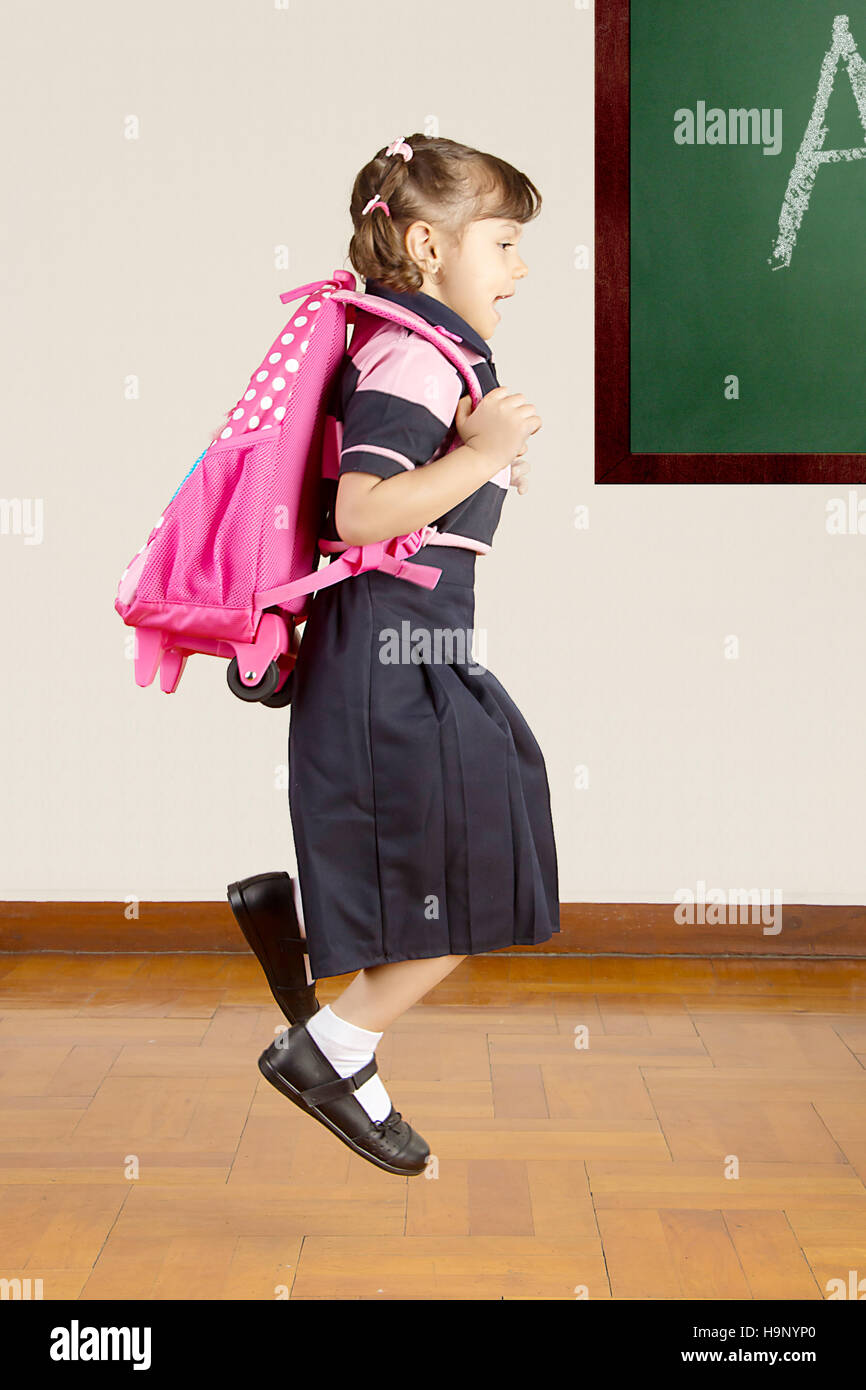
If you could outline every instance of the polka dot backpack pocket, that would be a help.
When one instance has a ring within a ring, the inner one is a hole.
[[[402,324],[435,343],[467,380],[474,408],[480,398],[478,381],[447,334],[396,304],[356,291],[354,274],[338,269],[330,279],[312,282],[281,294],[281,302],[303,301],[273,343],[219,430],[182,480],[148,538],[121,576],[114,605],[124,622],[135,629],[135,681],[140,686],[151,685],[159,669],[162,692],[175,692],[189,656],[194,652],[228,659],[227,682],[236,697],[280,708],[291,701],[292,673],[299,645],[297,633],[317,589],[374,568],[434,588],[442,571],[404,562],[427,541],[431,527],[375,544],[348,547],[319,573],[322,478],[338,478],[342,425],[327,405],[346,352],[348,326],[364,311]]]

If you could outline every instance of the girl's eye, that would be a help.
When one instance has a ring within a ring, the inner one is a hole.
[[[504,248],[512,245],[514,244],[509,242],[505,242],[503,243],[499,243],[500,246]]]

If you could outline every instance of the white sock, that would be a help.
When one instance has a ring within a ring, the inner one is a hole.
[[[333,1012],[329,1004],[321,1007],[305,1024],[308,1032],[339,1074],[344,1077],[352,1075],[370,1060],[383,1034],[362,1028],[343,1019]],[[374,1121],[385,1120],[392,1107],[390,1098],[377,1072],[352,1093]]]
[[[306,940],[306,935],[299,881],[299,877],[296,875],[291,878],[293,895],[300,936]],[[308,954],[304,954],[304,962],[307,984],[313,983]]]

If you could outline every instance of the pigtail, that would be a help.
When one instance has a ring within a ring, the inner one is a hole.
[[[350,212],[355,230],[350,242],[349,259],[363,279],[373,279],[391,288],[415,291],[423,284],[422,274],[407,255],[403,238],[408,225],[407,214],[412,205],[411,194],[405,188],[411,177],[409,163],[401,157],[387,157],[384,147],[361,171],[355,181],[350,204]],[[379,203],[365,212],[369,203],[375,199]]]

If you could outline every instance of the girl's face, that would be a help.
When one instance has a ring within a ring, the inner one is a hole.
[[[447,305],[462,317],[486,340],[490,339],[501,317],[496,301],[512,296],[518,282],[528,274],[528,268],[519,255],[518,243],[523,231],[521,224],[496,218],[485,218],[469,223],[459,248],[448,236],[444,238],[433,229],[426,249],[438,259],[443,271],[435,281],[425,274],[424,291]]]

